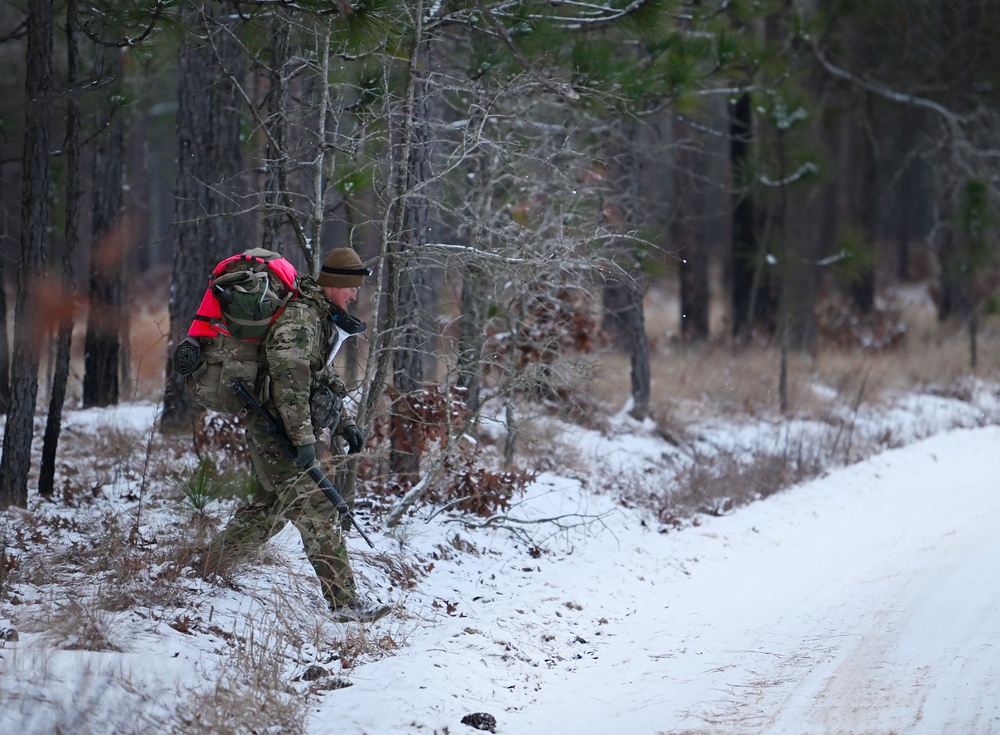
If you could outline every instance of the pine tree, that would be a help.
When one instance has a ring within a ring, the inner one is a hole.
[[[23,157],[21,234],[11,378],[11,404],[5,425],[2,456],[0,460],[0,509],[12,505],[26,506],[38,378],[40,348],[33,318],[32,289],[42,276],[48,240],[49,192],[49,162],[51,111],[53,38],[53,4],[47,0],[30,0],[28,7],[25,132]]]

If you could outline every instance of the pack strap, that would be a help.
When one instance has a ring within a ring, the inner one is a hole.
[[[262,290],[265,292],[270,288],[269,275],[267,270],[259,271],[237,271],[224,273],[213,279],[212,284],[213,288],[222,288],[228,286],[245,293],[258,293]]]
[[[373,272],[371,268],[364,267],[359,269],[353,269],[332,267],[323,265],[321,268],[321,272],[337,275],[360,276],[371,276]]]
[[[217,265],[209,279],[208,286],[188,332],[188,336],[212,338],[221,334],[228,335],[219,302],[213,286],[227,274],[227,266],[238,261],[259,263],[275,274],[289,290],[286,296],[277,303],[275,318],[289,301],[298,295],[297,272],[293,265],[277,253],[260,249],[252,249],[225,259]],[[266,323],[249,322],[247,326],[255,326]],[[246,276],[246,270],[241,275]]]
[[[250,327],[265,326],[271,323],[272,319],[271,318],[258,320],[241,319],[231,315],[227,317],[227,321],[231,324],[242,326]]]
[[[225,318],[231,324],[242,326],[252,327],[265,326],[271,324],[280,314],[288,300],[288,297],[278,302],[279,307],[271,317],[265,319],[255,320],[243,319],[230,315]]]
[[[225,259],[219,263],[214,270],[210,282],[228,271],[228,266],[235,262],[244,261],[255,262],[265,266],[277,275],[282,282],[291,290],[297,291],[297,271],[291,263],[277,253],[257,248],[259,249],[251,249]]]

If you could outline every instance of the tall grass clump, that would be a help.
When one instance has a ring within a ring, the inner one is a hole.
[[[69,600],[55,608],[51,617],[47,620],[44,635],[58,647],[67,650],[118,652],[124,650],[116,640],[112,629],[114,618],[113,613],[102,608],[92,600],[81,598]]]
[[[830,456],[828,444],[810,426],[795,437],[762,438],[753,446],[715,446],[697,445],[694,452],[682,460],[678,459],[672,467],[644,473],[636,470],[603,479],[623,505],[644,508],[651,512],[661,524],[670,527],[682,527],[696,522],[699,515],[723,515],[735,509],[821,475],[836,459]]]
[[[258,619],[251,615],[243,620],[242,630],[227,638],[229,644],[215,681],[178,704],[168,731],[177,735],[238,735],[270,732],[294,735],[305,732],[307,702],[288,686],[287,662],[295,659],[297,632],[279,617],[268,614],[265,619]]]

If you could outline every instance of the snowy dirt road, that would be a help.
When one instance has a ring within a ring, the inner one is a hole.
[[[1000,733],[1000,462],[996,460],[1000,439],[992,430],[983,444],[965,431],[944,436],[836,474],[753,511],[762,517],[733,519],[735,525],[752,520],[760,541],[742,544],[718,573],[728,575],[736,591],[729,607],[716,610],[723,624],[711,633],[719,669],[710,672],[716,696],[691,702],[692,712],[706,723],[691,727],[726,733]],[[693,622],[709,613],[692,599],[687,614]],[[800,518],[801,507],[812,507],[814,515]],[[783,523],[800,523],[794,533]],[[718,654],[733,651],[729,663]],[[702,594],[710,600],[715,583]]]
[[[637,531],[635,519],[621,512],[608,519],[606,529],[560,557],[528,567],[508,547],[489,550],[486,565],[444,566],[427,581],[434,598],[454,600],[463,616],[443,617],[411,634],[410,646],[391,657],[356,670],[352,686],[324,702],[310,732],[327,732],[329,708],[351,712],[351,732],[431,732],[454,727],[463,712],[486,710],[498,716],[498,733],[651,734],[655,733],[887,735],[891,733],[1000,733],[1000,429],[952,431],[883,455],[682,532]],[[555,487],[545,511],[596,512],[600,500]]]

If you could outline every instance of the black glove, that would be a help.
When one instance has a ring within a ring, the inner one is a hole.
[[[355,425],[349,425],[342,430],[342,435],[348,445],[348,454],[354,454],[359,452],[364,448],[365,438],[361,431]]]
[[[317,455],[315,443],[295,447],[296,454],[293,460],[297,467],[303,470],[310,468],[316,461]]]

